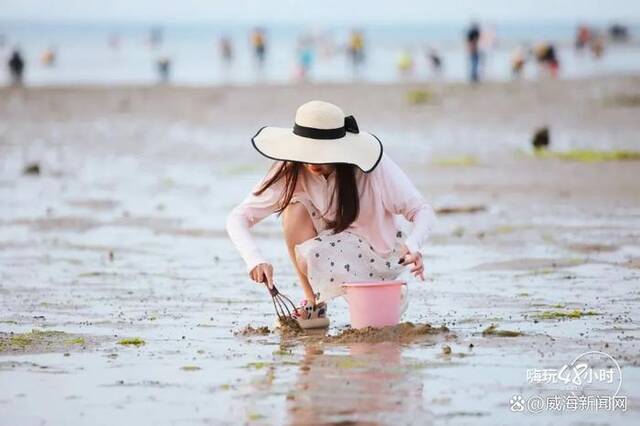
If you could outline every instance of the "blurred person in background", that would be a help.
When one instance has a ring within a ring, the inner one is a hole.
[[[401,78],[408,78],[413,73],[414,63],[412,54],[409,49],[405,48],[400,53],[397,60],[397,69]]]
[[[14,49],[7,63],[9,70],[11,78],[12,85],[19,86],[23,84],[23,77],[25,66],[25,62],[19,50],[18,49]]]
[[[443,62],[441,56],[435,48],[430,48],[427,52],[426,56],[427,60],[430,64],[432,74],[436,77],[440,77],[442,72],[443,66]]]
[[[44,50],[41,56],[41,64],[47,67],[53,67],[55,64],[57,56],[56,49],[56,48],[52,46]]]
[[[591,40],[592,33],[589,27],[585,25],[579,25],[576,32],[575,45],[576,50],[580,51],[584,49],[588,45]]]
[[[219,52],[223,63],[228,64],[232,62],[233,58],[233,49],[231,41],[229,37],[224,36],[219,39]]]
[[[544,42],[539,44],[535,47],[534,52],[536,58],[544,74],[554,78],[558,77],[559,68],[560,64],[556,52],[556,50],[553,44],[546,42]]]
[[[523,46],[519,46],[512,52],[511,59],[511,71],[513,79],[520,79],[524,70],[524,67],[526,63],[526,50]]]
[[[602,57],[604,53],[605,47],[605,40],[603,35],[599,33],[595,33],[593,36],[589,45],[592,54],[594,58],[598,59]]]
[[[466,35],[466,43],[469,56],[469,78],[472,83],[476,83],[480,81],[480,66],[481,56],[479,47],[480,33],[480,28],[477,23],[473,22],[468,29]]]
[[[315,55],[314,49],[314,45],[312,37],[307,35],[304,35],[299,38],[296,55],[297,63],[295,74],[295,78],[298,80],[307,80],[309,75],[310,70],[313,64]]]
[[[171,64],[171,60],[166,56],[158,59],[156,64],[156,68],[158,73],[159,83],[164,84],[168,83],[170,78]]]
[[[234,53],[232,42],[230,36],[222,35],[218,41],[218,51],[220,59],[221,77],[222,81],[228,81],[231,76],[231,72]]]
[[[266,36],[264,30],[261,28],[256,27],[251,34],[251,44],[254,52],[254,56],[261,67],[264,63],[266,56],[266,43],[267,45]]]
[[[628,27],[617,23],[613,23],[608,29],[608,34],[612,41],[619,42],[624,42],[628,41],[630,37]]]
[[[360,67],[363,63],[365,58],[364,54],[365,42],[363,34],[360,30],[355,29],[351,32],[350,36],[347,49],[348,55],[350,59],[353,66],[354,72],[358,72]]]
[[[575,47],[578,52],[584,51],[587,47],[595,59],[601,58],[604,53],[605,47],[605,37],[601,32],[589,27],[585,25],[581,25],[577,27],[575,42]]]

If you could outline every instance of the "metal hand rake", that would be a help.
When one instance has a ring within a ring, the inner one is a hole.
[[[280,320],[292,319],[292,313],[296,311],[296,307],[292,301],[285,295],[279,292],[274,283],[274,285],[271,288],[267,287],[271,295],[273,304],[277,315]]]

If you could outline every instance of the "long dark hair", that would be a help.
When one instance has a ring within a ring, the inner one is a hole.
[[[334,196],[337,195],[337,205],[335,219],[328,221],[328,227],[333,230],[334,234],[342,231],[349,227],[357,218],[359,214],[359,197],[355,175],[355,166],[348,164],[334,164],[336,176],[336,191],[332,194],[328,205],[327,210],[331,207],[334,201]],[[276,172],[255,191],[253,195],[259,195],[275,183],[284,178],[284,187],[277,206],[276,212],[280,215],[290,203],[296,187],[299,174],[303,165],[297,162],[284,161],[279,166]],[[328,212],[326,211],[322,213],[323,216]],[[276,167],[276,163],[271,167]]]

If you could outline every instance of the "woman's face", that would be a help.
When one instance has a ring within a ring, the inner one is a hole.
[[[305,164],[304,165],[307,170],[311,173],[315,175],[322,175],[327,176],[332,173],[335,167],[332,165]]]

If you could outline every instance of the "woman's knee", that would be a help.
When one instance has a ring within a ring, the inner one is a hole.
[[[283,213],[283,225],[286,232],[288,229],[297,230],[310,227],[314,232],[313,223],[309,214],[305,206],[299,202],[288,204]]]

